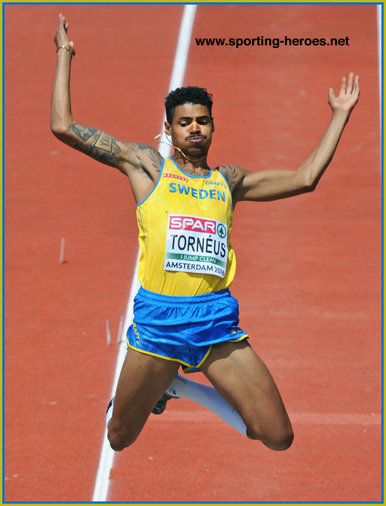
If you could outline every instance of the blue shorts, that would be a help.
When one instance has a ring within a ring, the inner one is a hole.
[[[212,344],[228,341],[236,342],[248,337],[246,333],[238,327],[239,320],[238,313],[238,301],[230,293],[228,289],[203,295],[189,296],[167,296],[151,292],[141,287],[134,300],[134,320],[127,332],[127,341],[129,347],[143,353],[180,363],[185,372],[192,372],[199,371],[201,365],[209,355]]]

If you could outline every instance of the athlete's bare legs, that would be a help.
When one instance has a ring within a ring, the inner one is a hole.
[[[119,379],[114,402],[112,417],[108,424],[108,439],[113,450],[119,451],[133,443],[139,435],[155,404],[168,387],[175,376],[179,367],[178,363],[144,354],[128,349]]]
[[[292,444],[293,436],[291,424],[279,392],[270,373],[262,361],[246,341],[235,343],[226,342],[213,346],[210,355],[201,367],[202,371],[218,391],[240,415],[246,424],[248,437],[262,441],[268,447],[275,450],[285,450]]]
[[[292,427],[278,390],[266,366],[245,340],[237,343],[224,342],[213,346],[210,355],[201,367],[202,371],[215,387],[216,391],[204,385],[187,380],[176,375],[179,367],[178,363],[140,353],[130,349],[128,350],[119,380],[111,419],[108,424],[108,437],[112,448],[117,451],[131,445],[138,437],[156,402],[171,384],[177,386],[177,396],[189,398],[211,409],[237,430],[251,438],[259,440],[273,450],[285,450],[291,445],[293,438]]]

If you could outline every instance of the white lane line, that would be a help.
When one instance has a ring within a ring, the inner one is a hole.
[[[102,446],[97,473],[95,483],[92,501],[100,501],[105,502],[107,498],[109,487],[109,481],[110,473],[113,463],[114,457],[114,453],[109,444],[107,437],[107,429],[104,433]],[[124,329],[127,329],[132,320],[132,313],[133,299],[139,288],[139,284],[137,276],[139,253],[138,251],[137,258],[130,291],[129,300],[127,306]],[[125,331],[122,335],[117,358],[112,389],[110,397],[114,396],[120,373],[126,352],[126,348]]]
[[[178,87],[182,86],[185,73],[186,65],[189,49],[192,30],[197,7],[196,5],[185,5],[182,18],[177,45],[169,87],[169,91]],[[114,458],[114,454],[109,445],[107,438],[107,431],[104,432],[103,441],[94,489],[92,502],[106,502],[109,489],[109,480]],[[138,275],[138,268],[139,252],[138,250],[136,264],[131,286],[129,299],[126,312],[122,336],[117,359],[111,397],[115,394],[119,376],[126,352],[126,346],[125,333],[132,321],[133,313],[133,300],[139,288]],[[159,151],[163,157],[170,155],[170,146],[165,144],[166,140],[163,133],[160,140]],[[161,129],[163,131],[163,123]]]

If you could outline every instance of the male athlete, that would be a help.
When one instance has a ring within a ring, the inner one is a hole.
[[[174,148],[173,157],[163,159],[156,149],[147,145],[120,141],[97,129],[83,126],[73,119],[70,104],[70,62],[75,53],[74,43],[67,38],[68,23],[61,14],[56,33],[57,63],[52,95],[51,114],[51,129],[60,140],[101,162],[119,169],[129,179],[136,203],[141,253],[139,268],[140,289],[134,304],[134,321],[127,333],[128,346],[115,397],[107,412],[108,436],[112,448],[118,451],[132,444],[138,436],[151,412],[161,413],[170,398],[185,397],[206,406],[247,437],[258,440],[273,450],[286,450],[294,440],[291,424],[277,388],[268,370],[247,341],[247,334],[238,327],[238,304],[228,291],[235,273],[235,256],[229,241],[232,224],[232,211],[238,201],[269,201],[313,191],[330,162],[351,112],[359,99],[359,77],[352,74],[342,80],[338,97],[330,88],[328,99],[332,112],[332,118],[321,140],[312,153],[297,170],[271,170],[249,171],[234,165],[222,165],[211,170],[206,163],[214,129],[211,97],[204,89],[195,87],[180,88],[170,93],[165,102],[167,117],[165,128]],[[180,366],[186,371],[200,369],[215,388],[188,380],[177,373]]]

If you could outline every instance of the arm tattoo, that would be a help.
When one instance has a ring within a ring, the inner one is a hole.
[[[121,150],[115,138],[104,132],[95,128],[83,126],[75,122],[71,127],[71,129],[74,134],[79,140],[79,142],[75,141],[73,147],[84,153],[105,164],[118,168],[120,168],[120,161],[118,157]]]
[[[121,142],[110,135],[102,131],[95,128],[83,126],[75,122],[70,128],[75,136],[75,140],[73,147],[86,154],[103,163],[116,168],[127,175],[125,168],[125,162],[129,162],[130,166],[140,172],[148,178],[153,179],[152,172],[160,173],[162,162],[162,158],[156,149],[148,145],[140,143]]]

